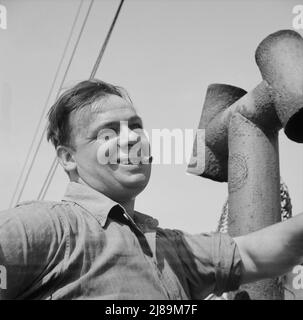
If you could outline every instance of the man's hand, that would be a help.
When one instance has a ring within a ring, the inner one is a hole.
[[[234,239],[237,243],[244,267],[242,283],[246,283],[260,280],[266,278],[271,278],[282,275],[290,271],[292,267],[302,263],[303,259],[303,213],[302,213],[284,222],[281,222],[260,230],[244,236],[237,237]]]

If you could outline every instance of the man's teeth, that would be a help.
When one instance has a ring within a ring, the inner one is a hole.
[[[127,165],[132,164],[130,160],[127,158],[123,158],[125,159],[119,159],[116,161],[120,164],[124,164]]]

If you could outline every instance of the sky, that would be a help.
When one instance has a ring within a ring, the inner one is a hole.
[[[123,87],[127,89],[147,131],[154,129],[197,129],[207,88],[210,83],[224,83],[238,86],[248,91],[254,88],[262,79],[254,58],[255,49],[266,36],[281,29],[293,29],[292,23],[294,16],[292,10],[298,1],[286,0],[265,1],[181,0],[125,0],[121,13],[96,76],[100,79]],[[49,92],[80,1],[75,0],[0,0],[0,4],[7,7],[7,30],[0,29],[0,203],[0,211],[8,208],[19,175]],[[170,164],[154,165],[149,185],[137,199],[136,209],[157,218],[162,227],[176,228],[193,233],[215,230],[227,195],[227,185],[199,177],[186,174],[186,163],[176,165]],[[88,78],[102,43],[119,3],[115,0],[95,0],[89,18],[65,81],[64,88]],[[303,146],[287,139],[281,130],[280,135],[280,154],[281,176],[288,186],[292,200],[294,214],[303,212]],[[54,156],[54,148],[44,139],[21,200],[32,200],[36,199]],[[60,200],[64,193],[68,180],[61,167],[57,172],[46,196],[46,200]],[[78,23],[57,81],[47,109],[54,101],[81,24]],[[78,20],[83,20],[89,1],[84,1]],[[39,130],[41,134],[45,119]]]

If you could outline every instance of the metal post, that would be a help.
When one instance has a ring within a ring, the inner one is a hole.
[[[278,130],[266,131],[261,129],[249,120],[244,117],[239,113],[235,113],[232,117],[229,127],[228,143],[229,147],[228,178],[229,202],[229,232],[231,236],[235,236],[244,235],[275,223],[281,220],[280,195],[279,155],[278,148]],[[277,279],[270,279],[243,286],[240,289],[247,291],[251,299],[262,299],[275,300],[284,298],[283,292],[279,287]]]

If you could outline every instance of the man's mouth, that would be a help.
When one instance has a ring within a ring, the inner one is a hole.
[[[133,166],[131,165],[136,165],[147,164],[152,162],[152,157],[150,156],[147,157],[137,158],[136,159],[122,158],[117,159],[117,163],[119,164]]]
[[[130,165],[139,164],[135,162],[136,163],[131,162],[129,159],[117,159],[117,163],[119,164],[126,165]]]

